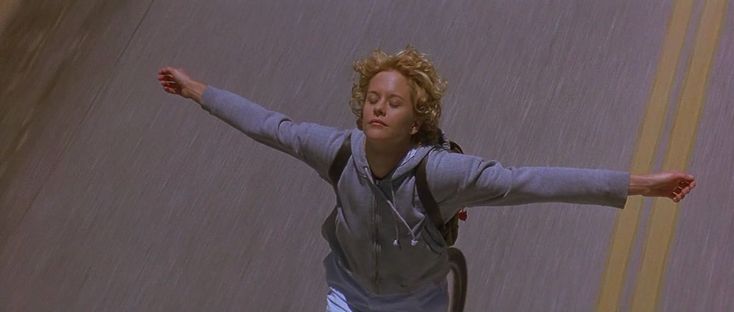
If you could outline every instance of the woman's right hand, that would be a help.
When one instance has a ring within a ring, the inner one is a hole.
[[[158,79],[165,92],[182,96],[182,97],[192,99],[201,104],[201,97],[206,87],[206,85],[190,78],[190,76],[183,71],[185,70],[166,66],[160,69],[158,73]]]

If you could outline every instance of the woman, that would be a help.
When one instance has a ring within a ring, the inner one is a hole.
[[[448,264],[446,253],[447,245],[435,226],[426,218],[415,190],[414,168],[426,156],[428,163],[426,171],[429,188],[439,206],[442,216],[453,216],[459,209],[472,206],[511,205],[550,201],[604,205],[622,208],[628,195],[661,196],[678,202],[695,187],[694,177],[683,173],[669,172],[647,175],[632,175],[624,172],[566,168],[503,168],[498,162],[455,153],[436,147],[440,134],[438,127],[442,97],[445,85],[426,56],[410,47],[391,55],[378,50],[353,65],[359,77],[353,84],[351,105],[357,121],[357,129],[341,130],[310,123],[295,123],[285,115],[267,110],[249,100],[192,79],[180,69],[165,67],[160,70],[158,79],[166,92],[194,100],[206,110],[258,141],[300,159],[316,170],[325,180],[330,181],[328,171],[343,143],[349,141],[352,153],[335,186],[338,197],[335,218],[327,218],[322,231],[332,250],[324,261],[329,288],[327,311],[446,311],[448,302],[446,279]]]

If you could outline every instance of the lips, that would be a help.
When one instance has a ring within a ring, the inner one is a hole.
[[[369,121],[369,124],[373,125],[384,126],[385,126],[386,128],[387,124],[380,120],[376,119],[373,119]]]

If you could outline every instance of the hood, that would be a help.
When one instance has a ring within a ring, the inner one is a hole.
[[[383,180],[396,180],[412,172],[413,170],[430,151],[434,147],[419,145],[410,150],[395,169],[386,176]],[[353,129],[351,135],[351,144],[353,163],[357,170],[362,176],[365,172],[363,168],[369,167],[366,157],[365,146],[366,137],[362,131],[358,129]]]

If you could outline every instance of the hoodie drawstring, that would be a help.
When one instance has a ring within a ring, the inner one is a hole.
[[[417,246],[418,241],[413,231],[410,227],[405,219],[400,215],[391,199],[387,198],[387,197],[383,192],[376,184],[368,167],[365,166],[363,169],[365,170],[365,173],[372,187],[377,188],[378,192],[388,204],[391,209],[393,214],[405,227],[408,231],[411,237],[411,246]],[[395,238],[393,242],[393,246],[400,247],[399,238],[399,232],[397,223],[397,219],[394,224],[394,228]],[[395,192],[391,184],[390,188],[392,197],[395,198]]]

